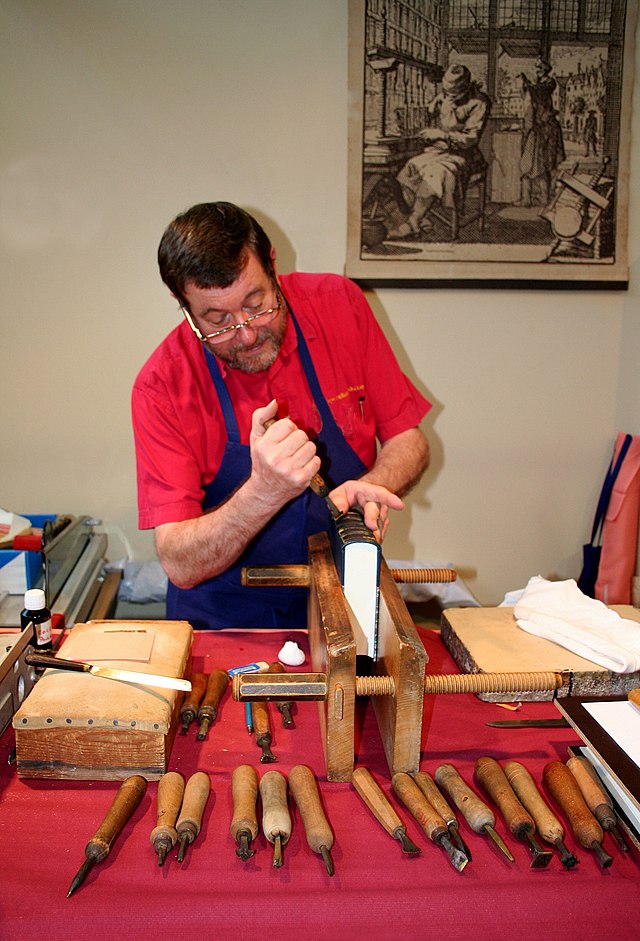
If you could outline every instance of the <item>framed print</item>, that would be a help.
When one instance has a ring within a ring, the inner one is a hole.
[[[475,283],[568,287],[626,288],[628,281],[627,245],[630,129],[636,4],[617,0],[385,0],[349,0],[349,152],[347,276],[359,281],[400,286]]]

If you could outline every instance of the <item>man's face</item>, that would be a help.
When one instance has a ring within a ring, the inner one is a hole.
[[[280,299],[276,285],[263,268],[254,254],[250,252],[248,262],[236,280],[226,288],[199,288],[192,281],[185,284],[184,295],[194,321],[205,336],[243,321],[268,308],[276,307]],[[269,324],[257,322],[233,331],[222,343],[208,344],[211,351],[231,368],[251,373],[268,369],[275,361],[286,331],[286,309],[283,302],[282,309]]]

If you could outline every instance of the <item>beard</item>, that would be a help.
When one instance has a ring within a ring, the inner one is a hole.
[[[216,346],[212,350],[215,356],[222,361],[230,368],[249,373],[254,373],[266,370],[275,362],[286,332],[287,318],[283,316],[270,325],[260,328],[256,331],[254,343],[249,347],[237,342],[223,348]]]

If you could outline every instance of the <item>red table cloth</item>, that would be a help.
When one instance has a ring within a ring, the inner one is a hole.
[[[208,772],[212,786],[201,833],[180,865],[172,852],[161,869],[149,838],[156,821],[157,782],[150,782],[145,796],[104,862],[95,867],[79,890],[67,900],[69,885],[84,859],[84,847],[100,824],[119,786],[118,782],[21,781],[7,759],[15,740],[9,729],[0,742],[0,938],[12,941],[43,939],[249,939],[264,937],[334,941],[362,935],[367,941],[386,941],[397,936],[472,941],[487,939],[637,939],[640,910],[640,853],[633,847],[625,857],[608,835],[604,841],[614,865],[602,871],[594,854],[578,846],[567,824],[566,844],[581,860],[572,871],[564,870],[557,852],[547,869],[532,870],[527,846],[514,841],[500,817],[496,826],[516,859],[511,864],[487,837],[474,834],[463,819],[460,830],[474,857],[461,874],[452,867],[444,851],[430,842],[392,793],[390,776],[372,709],[367,700],[358,701],[355,743],[356,762],[369,768],[405,822],[409,836],[423,850],[418,858],[407,857],[366,808],[351,784],[326,782],[317,703],[301,703],[294,706],[295,729],[283,729],[279,713],[271,706],[275,764],[260,764],[260,750],[245,729],[243,704],[233,702],[229,690],[205,741],[196,741],[196,726],[176,738],[169,767],[187,778],[197,770]],[[260,776],[269,769],[286,773],[297,763],[309,764],[318,778],[324,806],[336,837],[332,852],[336,874],[330,878],[321,859],[308,848],[298,810],[291,801],[293,829],[280,870],[272,866],[273,849],[262,834],[252,844],[257,853],[246,863],[238,859],[229,829],[232,815],[230,775],[242,763],[253,764]],[[482,755],[522,761],[540,785],[544,765],[551,759],[567,760],[567,746],[580,743],[572,729],[496,730],[485,722],[513,715],[470,694],[426,696],[420,769],[433,773],[439,763],[452,762],[472,787],[474,760]],[[258,660],[274,661],[285,639],[295,639],[309,652],[305,632],[201,632],[194,636],[193,669],[205,672]],[[429,658],[428,673],[458,672],[436,631],[420,630]],[[534,719],[559,715],[552,703],[526,703],[518,715]]]

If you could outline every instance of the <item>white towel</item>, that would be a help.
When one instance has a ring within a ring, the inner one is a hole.
[[[583,594],[573,579],[552,582],[535,575],[530,580],[520,599],[514,607],[514,614],[518,624],[523,630],[554,642],[614,672],[625,673],[640,671],[640,623],[622,617],[602,603]]]

